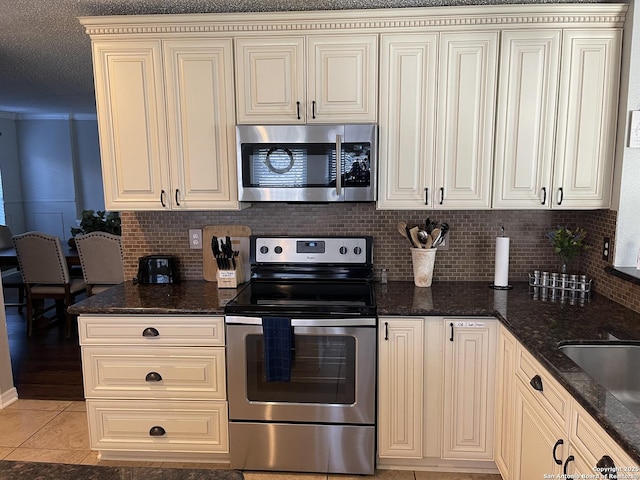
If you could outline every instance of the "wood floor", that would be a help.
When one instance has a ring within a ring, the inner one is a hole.
[[[57,325],[36,327],[31,338],[26,338],[26,312],[19,315],[16,307],[5,308],[7,319],[7,327],[9,339],[9,345],[14,381],[20,399],[72,400],[84,400],[80,350],[77,332],[77,327],[73,328],[71,338],[65,338],[63,322]]]

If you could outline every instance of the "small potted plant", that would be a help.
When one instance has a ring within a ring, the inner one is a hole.
[[[550,231],[546,235],[553,248],[555,253],[560,257],[561,263],[561,272],[567,274],[568,264],[578,256],[581,250],[589,248],[585,243],[586,231],[579,226],[572,230],[565,226],[559,226],[554,230]]]
[[[118,212],[112,212],[88,210],[83,210],[79,228],[72,227],[71,230],[72,237],[77,235],[84,234],[96,231],[101,231],[117,235],[121,235],[121,221]],[[75,238],[70,238],[69,241],[69,245],[73,247],[75,246]]]

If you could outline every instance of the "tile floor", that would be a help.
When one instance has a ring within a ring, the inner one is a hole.
[[[93,465],[115,465],[116,462],[97,461],[97,452],[89,450],[86,413],[84,402],[37,400],[20,400],[0,411],[0,460],[28,461]],[[374,478],[382,480],[501,480],[500,475],[460,474],[379,470]],[[319,474],[298,474],[245,472],[245,480],[328,480],[328,476]],[[227,465],[180,464],[159,462],[138,463],[122,462],[117,465],[132,466],[206,468],[228,468]],[[334,476],[341,479],[355,478],[360,479],[365,477]]]

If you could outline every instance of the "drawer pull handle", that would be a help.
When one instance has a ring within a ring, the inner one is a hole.
[[[556,451],[559,446],[564,444],[564,443],[562,439],[558,439],[553,448],[553,453],[552,451],[553,459],[557,465],[562,465],[562,460],[558,459],[556,455]]]
[[[158,382],[162,380],[162,376],[158,373],[156,372],[150,372],[146,375],[145,380],[148,382]]]
[[[603,475],[603,478],[616,479],[617,477],[616,470],[617,470],[614,462],[612,458],[608,455],[604,455],[596,464],[598,474]]]
[[[530,381],[531,386],[536,390],[542,392],[543,390],[543,385],[541,377],[539,375],[535,375]]]
[[[159,336],[159,332],[156,328],[150,327],[147,328],[146,327],[142,333],[143,338],[144,337],[155,337]]]
[[[151,436],[163,436],[166,434],[166,430],[163,427],[159,426],[155,426],[150,429],[149,434]]]

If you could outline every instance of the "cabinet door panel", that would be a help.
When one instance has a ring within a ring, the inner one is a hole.
[[[445,326],[447,333],[452,329],[451,336],[445,343],[445,371],[443,447],[442,458],[493,460],[495,379],[495,370],[497,325],[495,320],[466,320],[446,319]]]
[[[489,208],[491,201],[491,192],[497,63],[498,31],[464,33],[441,33],[440,49],[439,86],[436,183],[437,193],[436,207],[444,208]]]
[[[164,112],[161,46],[159,41],[113,42],[95,42],[93,49],[97,107],[106,209],[115,211],[161,209],[161,195],[163,190],[168,190],[169,180]]]
[[[555,130],[555,112],[557,96],[561,30],[557,30],[503,31],[502,38],[495,157],[495,177],[493,208],[550,208]]]
[[[621,41],[621,30],[604,31],[584,30],[564,31],[563,54],[558,113],[558,125],[553,199],[554,205],[563,208],[607,208],[610,202],[615,141]]]
[[[232,49],[231,39],[200,41],[168,41],[164,44],[169,134],[172,188],[170,198],[173,208],[229,208],[237,207],[234,131],[235,126],[233,100]]]
[[[308,94],[306,110],[307,122],[334,122],[338,123],[353,122],[377,122],[377,35],[332,36],[312,36],[308,38]]]
[[[306,123],[304,103],[306,96],[305,84],[304,37],[262,37],[260,38],[236,38],[236,94],[238,123],[260,124],[265,123]]]
[[[423,449],[422,435],[423,423],[423,393],[424,363],[423,359],[424,323],[422,318],[412,319],[402,318],[398,319],[382,319],[385,327],[380,329],[379,348],[379,410],[378,454],[380,458],[421,458]]]
[[[381,38],[380,119],[379,161],[381,190],[378,203],[378,208],[433,208],[433,188],[427,190],[433,183],[433,165],[435,149],[435,127],[437,40],[437,34],[406,34],[402,35],[385,35]]]

